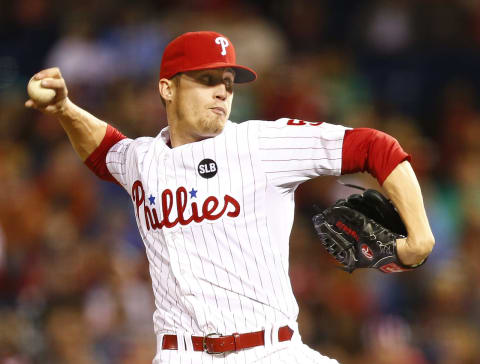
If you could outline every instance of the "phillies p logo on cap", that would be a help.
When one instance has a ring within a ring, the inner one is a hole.
[[[223,56],[227,54],[226,49],[227,46],[228,48],[229,43],[227,39],[223,37],[218,37],[215,39],[215,43],[221,45],[222,48],[221,55],[223,55]]]
[[[186,33],[176,38],[168,44],[163,54],[160,71],[160,78],[170,79],[179,73],[183,72],[206,69],[225,68],[232,68],[235,72],[234,83],[242,83],[254,81],[258,75],[251,68],[236,64],[236,58],[235,49],[231,41],[223,35],[212,31],[199,31]]]

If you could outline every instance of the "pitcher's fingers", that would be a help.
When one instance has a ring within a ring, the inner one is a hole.
[[[43,79],[41,82],[41,86],[47,88],[56,89],[60,89],[65,87],[65,83],[63,79],[61,77],[60,79],[56,78],[55,79],[51,78],[49,79]]]
[[[35,104],[33,100],[30,99],[25,102],[25,107],[30,108],[35,108]]]
[[[47,113],[52,114],[59,111],[59,107],[55,104],[51,105],[49,105],[44,108],[46,109],[44,109]]]
[[[58,67],[54,67],[46,69],[45,69],[39,72],[34,75],[34,78],[38,80],[41,79],[49,77],[50,78],[54,78],[58,79],[62,77],[60,70]]]

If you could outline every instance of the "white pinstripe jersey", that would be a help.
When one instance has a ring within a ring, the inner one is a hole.
[[[157,334],[176,333],[203,335],[214,332],[226,334],[256,331],[269,326],[296,322],[298,308],[291,286],[288,273],[289,239],[294,213],[294,191],[301,182],[320,175],[340,175],[342,148],[345,127],[325,123],[286,119],[274,121],[251,120],[240,124],[228,122],[221,134],[215,137],[171,149],[167,145],[169,138],[167,127],[155,138],[123,139],[111,148],[107,155],[107,165],[110,172],[131,195],[140,233],[146,248],[155,299],[154,327]]]

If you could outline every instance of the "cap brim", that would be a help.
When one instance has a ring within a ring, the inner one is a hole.
[[[236,65],[237,66],[231,66],[235,71],[235,78],[234,82],[237,83],[244,83],[251,82],[256,80],[257,76],[256,72],[249,68],[248,67]]]
[[[234,83],[244,83],[251,82],[256,80],[257,76],[256,72],[252,69],[248,67],[235,64],[220,62],[215,62],[217,63],[212,63],[184,69],[178,73],[183,72],[201,70],[205,69],[228,68],[232,68],[235,72],[235,76]],[[170,78],[174,76],[173,75],[166,78]]]

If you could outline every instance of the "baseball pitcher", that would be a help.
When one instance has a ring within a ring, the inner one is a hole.
[[[252,69],[236,64],[234,45],[224,35],[208,31],[187,33],[173,40],[165,49],[160,70],[159,93],[166,110],[168,126],[155,137],[127,138],[117,130],[78,107],[67,96],[67,88],[58,68],[43,70],[34,76],[45,88],[55,90],[55,96],[48,104],[36,102],[33,96],[25,105],[58,117],[79,157],[101,178],[119,184],[130,194],[139,229],[148,257],[156,308],[153,318],[157,341],[157,352],[153,363],[337,363],[302,344],[297,325],[298,308],[289,279],[289,238],[294,216],[294,191],[300,183],[315,177],[367,171],[376,177],[385,190],[406,229],[406,234],[396,234],[367,211],[351,201],[333,206],[316,217],[314,223],[324,245],[348,269],[364,267],[383,268],[384,273],[410,269],[423,263],[433,248],[434,241],[425,212],[419,186],[407,155],[393,137],[372,129],[352,129],[332,124],[285,118],[274,121],[251,120],[238,124],[229,121],[235,84],[254,81],[257,75]],[[370,257],[369,264],[358,265],[363,251]],[[367,240],[376,231],[379,238]]]

